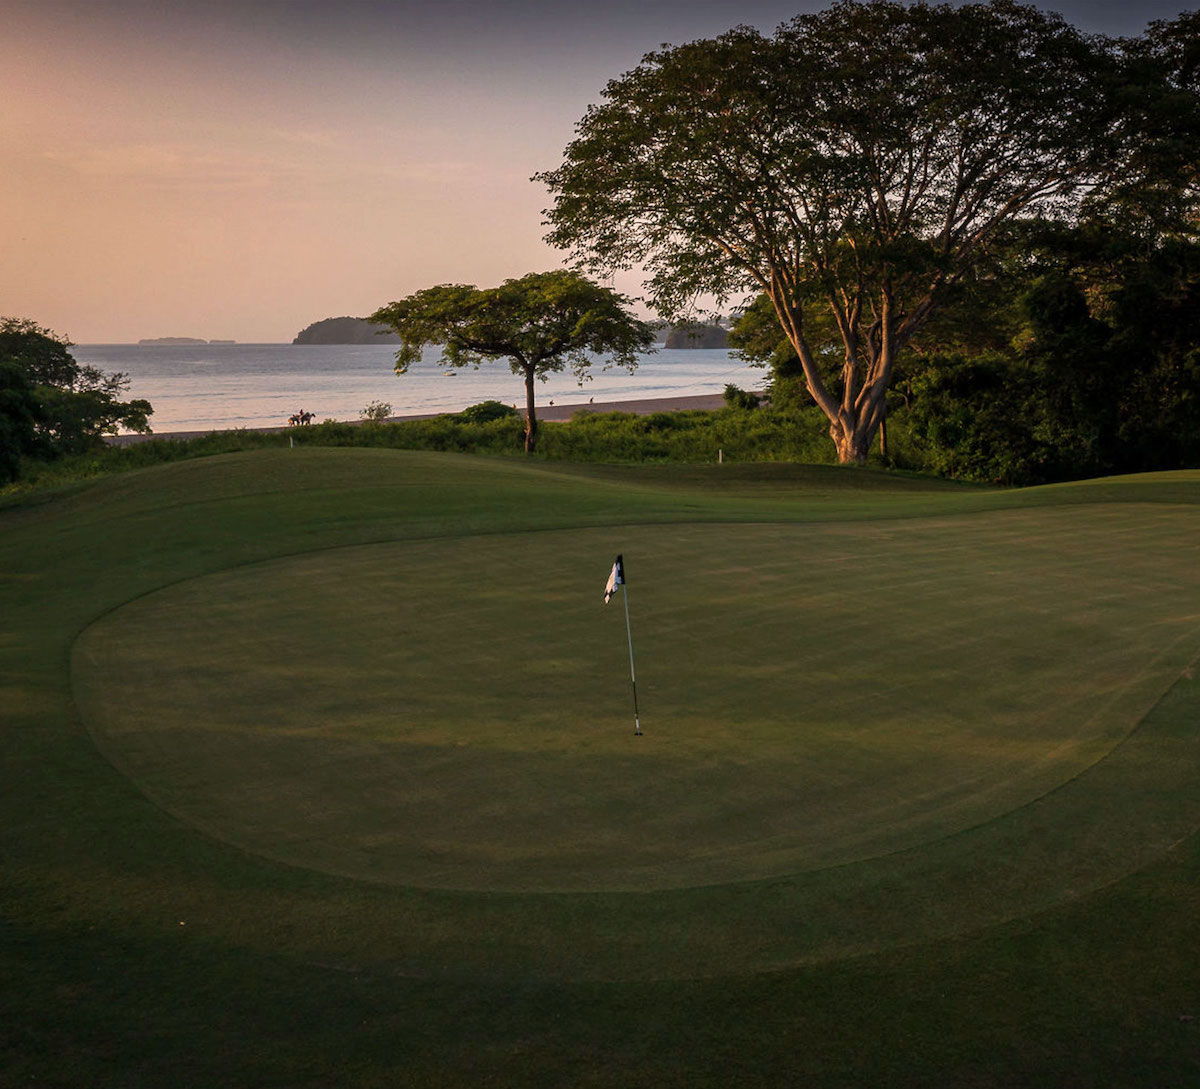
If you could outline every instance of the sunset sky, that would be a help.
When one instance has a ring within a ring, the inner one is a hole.
[[[84,345],[170,335],[287,342],[304,326],[326,316],[364,313],[420,288],[443,282],[490,283],[561,265],[561,255],[541,242],[546,192],[529,175],[557,164],[578,120],[609,79],[628,70],[657,45],[711,36],[742,22],[769,32],[790,15],[827,6],[822,0],[615,0],[594,4],[511,0],[237,2],[0,0],[0,316],[28,317]],[[1187,0],[1074,0],[1049,6],[1088,31],[1134,34],[1152,18],[1173,18]]]

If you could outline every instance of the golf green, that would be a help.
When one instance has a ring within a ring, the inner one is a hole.
[[[1075,823],[1021,837],[1034,808],[1076,804],[1063,790],[1115,755],[1188,666],[1200,642],[1200,575],[1192,561],[1200,517],[1193,508],[1099,505],[854,524],[684,524],[478,535],[327,549],[237,567],[177,583],[126,604],[91,625],[74,645],[75,695],[100,749],[159,806],[216,838],[290,865],[411,889],[518,894],[644,893],[741,886],[740,899],[760,892],[795,918],[815,894],[863,899],[873,887],[889,924],[807,916],[803,932],[739,961],[751,968],[909,940],[1037,909],[1132,869],[1164,835],[1159,816],[1139,822],[1135,792],[1124,831],[1102,851],[1074,856]],[[624,611],[600,596],[613,553],[626,554],[644,736],[634,737]],[[924,911],[902,893],[877,891],[881,874],[921,885]],[[1004,866],[1002,896],[972,877]],[[702,930],[745,925],[712,909]],[[1200,817],[1184,800],[1168,824]],[[634,954],[621,971],[655,973]]]

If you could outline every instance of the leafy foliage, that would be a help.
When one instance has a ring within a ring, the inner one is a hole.
[[[731,408],[750,410],[758,407],[760,399],[758,394],[744,390],[734,384],[726,384],[723,393],[723,398],[726,405]]]
[[[0,359],[0,483],[15,480],[19,475],[22,455],[32,452],[35,447],[40,407],[26,371],[15,362]]]
[[[1200,462],[1200,342],[1195,319],[1200,310],[1200,242],[1175,237],[1152,240],[1118,233],[1111,224],[1094,223],[1074,228],[1041,228],[1027,262],[1028,283],[1005,299],[998,322],[1014,330],[1011,343],[1001,349],[968,353],[948,339],[946,349],[927,358],[913,381],[912,431],[927,466],[935,471],[995,482],[1025,483],[1196,465]]]
[[[392,412],[392,404],[375,400],[362,409],[359,414],[361,418],[368,422],[379,423],[389,418]]]
[[[427,344],[441,344],[443,362],[456,368],[504,358],[509,361],[513,373],[523,376],[526,395],[525,451],[532,453],[536,445],[537,427],[533,380],[570,367],[582,385],[596,355],[611,355],[610,363],[635,370],[638,352],[651,350],[654,339],[652,327],[627,312],[628,299],[570,271],[553,271],[507,280],[497,288],[479,289],[471,285],[442,285],[425,289],[376,311],[369,320],[393,329],[401,338],[401,347],[396,354],[396,374],[404,374]]]
[[[1005,484],[1024,483],[1036,478],[1036,450],[1027,413],[1030,392],[1026,373],[1014,366],[1011,359],[993,352],[969,358],[956,354],[935,357],[914,381],[915,404],[912,413],[912,431],[929,469],[942,475]]]
[[[1088,203],[1093,213],[1118,223],[1122,232],[1152,236],[1173,229],[1181,220],[1195,224],[1200,200],[1200,145],[1196,135],[1200,130],[1200,11],[1183,12],[1174,20],[1152,22],[1143,36],[1121,41],[1121,63],[1115,78],[1115,92],[1125,106],[1121,120],[1123,152],[1120,169],[1110,184],[1092,194]]]
[[[495,400],[488,400],[467,407],[455,415],[458,420],[471,423],[485,423],[500,419],[514,418],[518,415],[515,408]]]
[[[51,457],[81,452],[99,445],[104,434],[115,434],[119,425],[134,431],[148,432],[152,407],[146,400],[121,401],[119,396],[130,386],[125,374],[107,374],[94,367],[79,365],[70,353],[70,342],[27,319],[1,318],[0,323],[0,480],[14,480],[19,473],[22,456]]]

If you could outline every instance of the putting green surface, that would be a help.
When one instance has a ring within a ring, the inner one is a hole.
[[[997,818],[1049,792],[1108,754],[1163,695],[1200,644],[1199,586],[1191,552],[1200,521],[1164,511],[1139,512],[1137,526],[1156,546],[1127,554],[1128,507],[895,522],[884,527],[691,525],[503,535],[320,551],[187,581],[131,603],[93,625],[75,646],[75,690],[99,744],[159,805],[224,840],[296,865],[396,884],[475,890],[648,890],[778,877],[909,849]],[[634,738],[622,601],[603,608],[600,592],[614,545],[627,554],[640,659],[644,737]]]
[[[75,698],[98,746],[153,802],[195,828],[268,860],[407,891],[409,938],[461,912],[468,927],[482,906],[494,940],[460,949],[445,970],[505,971],[517,961],[553,975],[622,978],[756,971],[944,936],[1043,909],[1131,872],[1200,821],[1200,799],[1167,788],[1200,773],[1200,752],[1169,742],[1179,716],[1157,726],[1146,717],[1187,671],[1200,643],[1200,576],[1193,561],[1200,514],[1194,506],[1096,504],[864,522],[634,525],[461,535],[324,549],[236,566],[166,586],[112,610],[81,633],[71,658]],[[644,736],[634,738],[623,608],[600,596],[615,551],[627,557]],[[429,967],[371,930],[325,952],[359,963],[385,958],[419,974]],[[569,910],[530,926],[531,906],[550,893]],[[1116,794],[1108,775],[1129,763]]]

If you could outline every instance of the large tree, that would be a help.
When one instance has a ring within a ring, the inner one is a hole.
[[[425,289],[377,310],[368,320],[394,330],[402,339],[394,370],[403,375],[428,343],[442,346],[442,362],[457,367],[506,358],[515,374],[523,376],[526,402],[525,451],[532,454],[537,441],[534,381],[570,366],[581,384],[597,356],[610,356],[607,366],[622,365],[632,372],[637,366],[637,353],[652,350],[654,328],[633,316],[627,308],[630,300],[573,272],[561,270],[527,275],[486,290],[470,285],[441,285]]]
[[[49,456],[83,451],[101,442],[104,435],[116,433],[119,425],[138,432],[150,432],[148,419],[154,410],[147,400],[122,401],[121,396],[129,387],[129,378],[123,373],[110,374],[76,361],[70,352],[71,342],[28,319],[0,318],[0,479],[15,477],[22,455]]]
[[[1012,218],[1033,213],[1066,213],[1119,162],[1123,143],[1132,140],[1129,93],[1120,76],[1125,57],[1116,42],[1083,35],[1057,16],[1008,0],[958,6],[841,0],[822,13],[797,16],[768,39],[750,27],[647,55],[639,67],[608,84],[601,104],[590,107],[558,168],[538,175],[554,196],[547,239],[596,272],[642,267],[651,303],[665,316],[684,312],[698,297],[763,292],[800,363],[807,391],[827,416],[840,461],[863,461],[885,413],[885,395],[899,355]],[[840,340],[841,366],[831,377],[808,335],[817,308]]]

